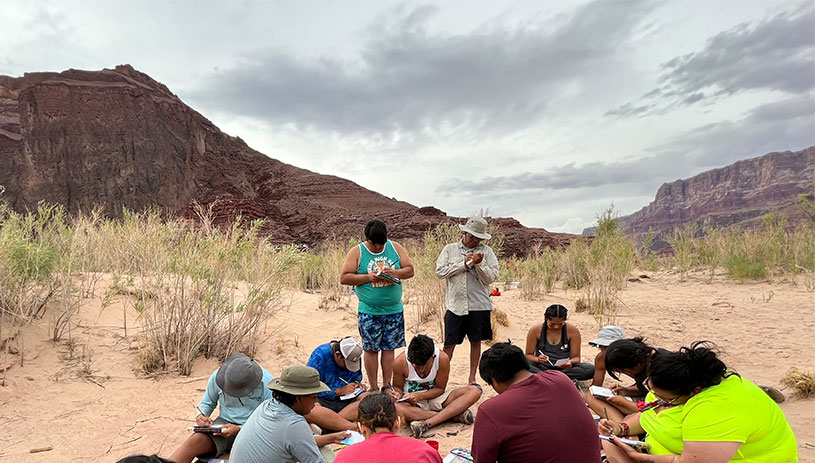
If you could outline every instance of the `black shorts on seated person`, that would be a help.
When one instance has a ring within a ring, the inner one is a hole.
[[[461,344],[466,336],[470,342],[477,342],[485,340],[491,340],[493,336],[491,325],[491,311],[473,311],[463,316],[457,315],[448,310],[445,314],[444,319],[444,329],[445,333],[444,346]]]
[[[354,402],[354,400],[340,400],[338,395],[335,399],[330,399],[322,398],[318,397],[318,401],[320,405],[333,411],[338,413],[342,410],[347,406]]]

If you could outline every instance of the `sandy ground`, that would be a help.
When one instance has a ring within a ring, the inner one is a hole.
[[[72,333],[76,342],[73,355],[66,342],[49,342],[49,317],[25,329],[10,345],[24,352],[23,366],[18,355],[0,354],[0,369],[10,365],[0,394],[0,462],[114,461],[132,453],[156,453],[167,456],[186,436],[208,376],[218,365],[216,360],[198,359],[189,378],[171,374],[147,378],[139,371],[134,338],[138,325],[137,313],[120,301],[102,310],[99,299],[87,299]],[[740,284],[718,277],[710,284],[701,273],[682,283],[675,274],[659,273],[629,285],[621,295],[623,305],[617,322],[631,335],[644,335],[654,345],[673,349],[699,339],[713,340],[722,348],[727,365],[757,383],[780,386],[780,379],[793,365],[815,371],[815,355],[810,345],[815,324],[815,294],[789,281]],[[349,298],[347,307],[319,309],[320,294],[291,293],[291,306],[267,322],[268,338],[257,355],[259,363],[276,375],[287,365],[305,362],[313,348],[327,340],[356,333],[355,298]],[[572,308],[580,293],[558,290],[537,301],[523,301],[518,290],[506,290],[493,302],[509,316],[510,326],[500,328],[497,339],[523,344],[528,327],[541,320],[544,308],[554,302]],[[781,406],[797,435],[801,462],[815,462],[815,401],[791,397]],[[433,428],[431,439],[438,440],[443,454],[453,447],[470,447],[472,427],[452,423]],[[569,320],[580,328],[583,338],[582,359],[590,362],[597,351],[586,344],[600,326],[586,313],[572,313]],[[467,382],[467,350],[456,350],[451,377],[453,387]],[[92,376],[81,375],[83,364],[77,358],[90,347]],[[416,311],[410,304],[405,308],[409,340],[414,332]],[[422,331],[439,340],[438,325],[434,320],[419,326]],[[124,337],[123,314],[127,310],[128,337]],[[482,402],[495,394],[487,387]],[[32,455],[31,449],[52,448]]]

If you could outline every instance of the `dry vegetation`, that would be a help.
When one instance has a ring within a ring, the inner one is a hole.
[[[123,334],[138,341],[141,366],[146,373],[174,371],[187,375],[194,359],[200,355],[222,359],[234,352],[253,353],[271,315],[286,306],[280,292],[285,286],[322,293],[321,307],[353,305],[350,289],[339,284],[340,268],[347,250],[359,242],[354,239],[334,239],[311,251],[272,245],[258,233],[260,222],[245,223],[239,219],[228,229],[213,227],[207,210],[200,210],[198,224],[166,219],[156,212],[135,213],[125,210],[123,220],[110,220],[93,213],[67,218],[61,207],[42,205],[35,211],[19,215],[0,203],[0,345],[7,349],[19,326],[44,317],[51,324],[50,336],[53,341],[67,343],[72,351],[82,352],[83,368],[92,371],[92,347],[89,339],[75,339],[72,318],[84,298],[100,298],[103,309],[115,298],[121,298],[140,315],[139,332]],[[615,323],[621,291],[634,268],[649,270],[670,269],[683,276],[692,270],[726,271],[736,281],[784,276],[815,293],[815,228],[811,222],[790,230],[783,216],[768,214],[761,228],[754,230],[699,230],[692,224],[680,230],[672,241],[674,256],[657,258],[650,251],[653,233],[646,234],[639,243],[619,230],[611,208],[599,214],[595,237],[591,241],[581,238],[565,249],[536,248],[528,257],[501,257],[503,236],[494,223],[489,226],[494,237],[489,243],[500,257],[499,287],[519,287],[524,300],[538,300],[558,285],[580,293],[581,308],[590,312],[600,324]],[[405,281],[405,299],[417,307],[417,319],[406,321],[414,333],[429,320],[439,331],[432,336],[441,338],[444,309],[445,282],[435,276],[435,262],[444,245],[461,238],[457,225],[443,224],[426,231],[422,242],[404,243],[414,263],[415,277]],[[103,294],[97,294],[97,285],[102,275],[112,275],[113,282]],[[494,326],[506,324],[506,317],[496,313]]]

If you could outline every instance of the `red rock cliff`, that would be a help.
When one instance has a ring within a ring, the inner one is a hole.
[[[799,194],[815,194],[815,146],[796,152],[773,152],[760,157],[740,161],[725,167],[707,171],[690,178],[663,184],[658,190],[654,201],[633,214],[620,218],[620,223],[626,231],[639,234],[647,232],[650,226],[656,234],[665,236],[685,223],[696,222],[702,227],[724,227],[734,225],[752,227],[760,223],[763,215],[773,211],[784,212],[794,224],[802,215],[797,203]]]
[[[65,205],[70,213],[99,206],[107,216],[120,217],[123,207],[138,210],[154,206],[170,213],[192,218],[194,201],[213,206],[216,223],[229,222],[239,213],[246,219],[265,219],[264,231],[276,242],[314,245],[330,237],[360,236],[365,222],[374,216],[385,220],[396,239],[420,238],[427,228],[446,221],[461,221],[431,207],[421,208],[384,196],[337,177],[317,174],[270,158],[248,147],[242,140],[223,133],[216,126],[181,101],[170,89],[128,65],[100,71],[67,71],[59,73],[29,73],[20,78],[0,76],[0,183],[6,187],[5,199],[16,210],[32,209],[40,200]],[[537,243],[555,247],[567,243],[572,235],[550,233],[542,229],[525,228],[513,219],[501,219],[501,231],[505,233],[507,253],[524,253]]]

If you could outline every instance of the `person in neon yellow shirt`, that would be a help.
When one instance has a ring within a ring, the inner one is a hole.
[[[625,462],[677,463],[692,462],[719,463],[733,462],[746,463],[798,463],[796,439],[781,409],[765,392],[748,380],[729,370],[718,357],[711,343],[697,342],[674,353],[660,348],[652,357],[647,384],[651,390],[648,397],[650,407],[619,422],[601,419],[597,429],[602,434],[624,437],[647,433],[646,441],[650,446],[649,454],[641,453],[620,441],[602,443],[610,463]]]

